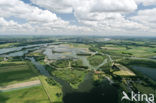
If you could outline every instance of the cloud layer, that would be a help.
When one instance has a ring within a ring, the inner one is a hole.
[[[89,35],[95,34],[96,35],[125,35],[129,34],[136,35],[143,35],[147,34],[151,35],[155,35],[156,31],[156,18],[155,20],[156,12],[156,0],[31,0],[31,3],[25,3],[20,0],[0,0],[0,34],[56,34],[54,35],[61,34],[76,35],[80,34]],[[63,17],[58,16],[58,14],[64,15],[69,14],[73,14],[75,19],[74,24],[70,21],[66,21]],[[143,7],[150,7],[152,4],[152,8],[140,9],[139,10],[138,5],[143,5]]]

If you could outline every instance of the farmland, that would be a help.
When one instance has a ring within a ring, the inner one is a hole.
[[[0,103],[49,103],[49,100],[42,87],[43,86],[38,86],[34,87],[28,88],[17,90],[6,92],[0,92],[0,101],[1,99]]]
[[[33,69],[35,69],[30,65],[32,64],[25,62],[20,61],[16,62],[1,62],[0,65],[1,65],[0,70],[0,86],[5,86],[7,85],[16,83],[21,82],[35,80],[37,79],[37,77],[35,73],[33,73]]]

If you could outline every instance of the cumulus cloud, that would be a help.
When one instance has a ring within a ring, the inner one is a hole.
[[[33,4],[27,4],[20,0],[0,0],[0,34],[4,33],[4,34],[8,33],[23,34],[95,34],[99,35],[106,34],[117,34],[115,33],[124,34],[139,34],[152,32],[154,34],[154,30],[156,26],[156,20],[154,15],[156,11],[155,9],[141,10],[137,10],[137,5],[141,4],[141,3],[145,6],[153,5],[156,4],[156,0],[30,0]],[[73,14],[76,19],[76,23],[71,25],[70,21],[66,21],[56,15],[59,14]],[[20,23],[11,18],[21,19],[25,22]],[[125,16],[131,13],[137,14],[129,17]]]
[[[54,12],[63,13],[72,13],[73,9],[71,4],[72,0],[31,0],[32,2],[33,3],[40,6],[41,7],[47,8],[48,9]]]
[[[0,3],[0,16],[3,17],[8,17],[12,16],[20,18],[23,18],[30,22],[59,22],[57,21],[64,23],[66,23],[55,15],[57,14],[51,12],[47,10],[43,10],[38,8],[39,7],[36,7],[26,4],[23,2],[19,0],[1,0]]]
[[[151,9],[141,10],[138,11],[136,16],[131,17],[131,19],[144,25],[150,28],[150,31],[156,32],[156,17],[155,19],[156,15],[156,8]]]
[[[43,10],[37,7],[29,5],[30,4],[25,4],[25,3],[19,0],[1,0],[0,3],[0,18],[1,32],[12,33],[19,33],[26,34],[24,33],[37,34],[35,33],[40,34],[38,33],[45,34],[55,34],[53,33],[59,34],[63,34],[66,32],[71,30],[71,31],[75,30],[75,31],[82,30],[80,29],[85,30],[82,28],[86,28],[86,32],[88,30],[87,27],[81,27],[70,25],[68,21],[65,21],[60,18],[56,16],[56,14],[51,12],[48,10]],[[12,17],[21,18],[27,21],[23,24],[19,24],[19,23],[12,20],[8,20],[5,18],[10,18]],[[76,29],[77,27],[77,30]]]
[[[137,6],[133,0],[58,0],[60,1],[56,0],[31,0],[32,2],[33,3],[40,6],[59,13],[72,13],[73,10],[76,11],[90,12],[88,11],[97,12],[111,12],[109,11],[118,12],[123,12],[132,11],[136,9],[137,7]]]
[[[156,5],[156,0],[135,0],[136,3],[140,4],[141,2],[144,6],[155,5]]]
[[[154,9],[150,9],[140,10],[138,11],[137,16],[132,17],[132,19],[143,23],[156,23],[156,16],[155,18],[156,14],[156,8],[152,8]]]

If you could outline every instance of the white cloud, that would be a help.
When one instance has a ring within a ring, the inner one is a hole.
[[[156,8],[152,8],[154,9],[139,10],[136,16],[131,17],[131,20],[138,22],[148,27],[149,27],[151,32],[156,32]]]
[[[156,20],[154,14],[155,16],[156,9],[143,10],[139,10],[139,11],[136,16],[128,17],[125,16],[126,14],[136,12],[137,6],[138,4],[143,3],[143,5],[150,5],[156,1],[156,0],[31,0],[33,4],[35,4],[45,9],[42,9],[36,6],[29,4],[27,4],[19,0],[0,0],[0,34],[4,33],[4,34],[8,33],[21,34],[117,34],[115,33],[122,34],[138,34],[155,33],[156,25]],[[60,14],[69,13],[73,13],[79,25],[72,25],[71,26],[70,21],[66,21],[56,15],[58,13],[62,13]],[[11,18],[13,17],[25,20],[25,22],[21,23],[20,23]]]
[[[8,17],[12,16],[20,18],[24,18],[25,19],[29,22],[56,22],[58,21],[64,23],[62,22],[66,23],[55,15],[57,14],[55,14],[47,10],[43,10],[38,8],[39,7],[36,7],[26,4],[19,0],[1,0],[0,3],[0,16],[3,17]]]
[[[70,3],[72,1],[68,0],[31,0],[32,2],[33,3],[40,6],[41,7],[48,8],[46,9],[50,10],[54,12],[63,13],[72,13],[73,9]]]
[[[37,7],[26,4],[23,2],[19,0],[1,0],[0,3],[0,32],[7,33],[9,34],[12,33],[20,34],[18,33],[27,34],[65,34],[70,31],[73,32],[86,29],[86,31],[90,30],[86,27],[80,27],[72,25],[70,25],[68,21],[65,21],[60,18],[56,16],[56,14],[51,12],[48,10],[43,10]],[[11,19],[11,17],[21,18],[27,21],[23,24],[19,24],[18,21],[16,22],[12,20],[5,20],[7,19],[5,18],[9,18]]]
[[[156,5],[156,0],[135,0],[136,3],[140,4],[141,2],[144,6],[155,5]]]
[[[33,31],[33,27],[31,25],[27,24],[18,24],[17,22],[11,21],[13,20],[8,21],[1,17],[0,18],[0,29],[1,27],[0,32],[2,34],[20,34],[31,33]]]
[[[136,16],[132,17],[132,19],[143,23],[156,23],[156,8],[152,8],[154,9],[139,10]]]
[[[43,7],[55,12],[62,13],[72,13],[73,9],[74,11],[89,12],[111,12],[109,11],[114,12],[127,12],[135,10],[137,7],[137,6],[133,0],[31,0],[32,2],[33,3],[40,6],[41,7]]]

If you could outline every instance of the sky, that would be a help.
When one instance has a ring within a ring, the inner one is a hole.
[[[156,36],[156,0],[0,0],[0,35],[9,35],[7,34],[14,35],[42,35],[100,35],[107,36],[112,35],[135,36]]]

